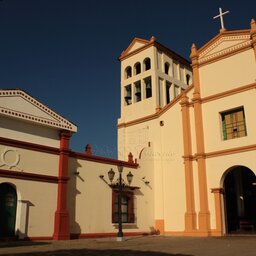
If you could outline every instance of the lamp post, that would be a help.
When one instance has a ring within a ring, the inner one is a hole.
[[[122,178],[123,167],[122,165],[118,165],[118,167],[119,177],[117,181],[118,195],[118,226],[117,241],[123,241],[122,221],[122,209],[121,205],[122,195],[123,188],[125,187],[125,184]],[[109,172],[108,171],[108,176],[111,183],[112,184],[115,174],[115,173],[112,168],[111,168]],[[129,185],[131,184],[133,177],[133,175],[130,171],[127,175],[127,180]]]

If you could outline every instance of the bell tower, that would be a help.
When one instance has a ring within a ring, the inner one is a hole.
[[[132,146],[128,140],[129,134],[133,128],[131,127],[139,121],[140,123],[154,115],[173,100],[184,90],[189,86],[192,80],[192,74],[189,61],[188,61],[156,41],[155,37],[152,37],[148,40],[138,38],[134,38],[127,48],[122,53],[119,59],[121,63],[121,116],[118,121],[118,150],[120,159],[126,159],[129,149],[133,150],[137,143]]]

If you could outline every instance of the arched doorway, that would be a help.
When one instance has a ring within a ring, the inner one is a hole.
[[[16,191],[14,187],[7,183],[4,183],[0,184],[0,238],[6,237],[5,238],[16,236],[15,235],[15,227],[16,217],[17,199],[17,195]]]
[[[226,227],[227,233],[233,233],[256,232],[256,187],[254,184],[256,180],[255,174],[248,168],[243,166],[238,166],[231,169],[226,175],[224,181],[224,193],[226,213]]]

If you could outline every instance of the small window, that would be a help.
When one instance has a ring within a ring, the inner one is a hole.
[[[228,111],[221,113],[222,127],[223,135],[223,139],[226,140],[247,136],[246,126],[245,119],[244,111],[243,107],[237,109]]]
[[[151,69],[151,62],[150,58],[146,58],[144,61],[144,70],[146,71]]]
[[[165,71],[165,75],[166,73],[168,76],[169,72],[170,65],[167,61],[164,66]]]
[[[152,88],[151,77],[147,78],[144,80],[145,84],[146,94],[146,98],[148,98],[152,97]]]
[[[135,75],[142,73],[141,72],[141,65],[138,61],[134,66],[135,71]]]
[[[127,85],[126,87],[125,85],[125,95],[124,100],[125,98],[126,105],[130,105],[131,103],[131,85]]]
[[[134,197],[133,192],[123,191],[122,190],[121,201],[121,217],[122,223],[133,223],[135,222],[134,207]],[[118,223],[118,191],[114,190],[113,189],[112,200],[112,223]]]
[[[139,81],[135,83],[135,102],[137,102],[141,101],[141,81]]]
[[[125,79],[127,79],[131,77],[132,75],[132,70],[130,66],[128,66],[125,70]]]

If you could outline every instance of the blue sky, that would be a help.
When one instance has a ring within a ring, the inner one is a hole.
[[[140,37],[146,39],[155,36],[156,40],[188,59],[192,42],[199,47],[218,34],[220,27],[220,22],[211,18],[218,14],[218,8],[222,7],[224,11],[231,11],[224,18],[226,30],[249,29],[251,18],[256,18],[256,0],[208,1],[140,0],[132,1],[114,0],[0,0],[0,89],[7,89],[21,88],[46,105],[78,126],[78,132],[72,137],[71,146],[73,151],[83,152],[86,144],[90,143],[94,154],[115,158],[117,154],[117,119],[120,114],[120,65],[118,58],[123,50],[127,47],[134,37]]]

